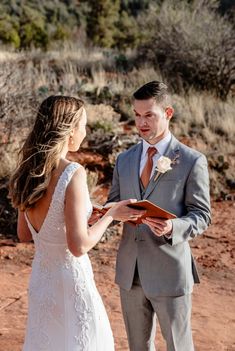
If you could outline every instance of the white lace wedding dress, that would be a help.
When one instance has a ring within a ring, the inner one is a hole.
[[[91,264],[87,254],[80,257],[73,256],[67,247],[64,217],[64,201],[66,188],[71,178],[80,165],[76,163],[70,163],[65,169],[59,179],[55,189],[47,215],[39,232],[36,232],[25,215],[27,221],[35,243],[35,256],[33,261],[31,277],[29,287],[29,308],[26,335],[23,351],[114,351],[114,346],[112,332],[104,306],[95,284]],[[87,215],[91,215],[92,207],[87,190]]]

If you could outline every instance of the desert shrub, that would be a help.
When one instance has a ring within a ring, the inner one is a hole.
[[[112,107],[103,104],[95,105],[87,104],[86,107],[87,114],[88,120],[88,124],[91,128],[93,130],[99,129],[100,128],[107,132],[112,130],[113,129],[118,128],[118,124],[120,117],[120,115],[114,111]]]
[[[0,172],[0,179],[9,176],[9,175],[15,167],[18,156],[18,151],[27,133],[28,129],[32,122],[38,103],[38,101],[33,92],[33,81],[31,78],[33,77],[34,71],[32,64],[28,61],[25,66],[20,63],[20,69],[16,62],[12,61],[15,63],[7,62],[1,63],[0,70],[0,79],[1,83],[0,96],[0,159],[1,163]]]
[[[66,2],[60,0],[56,1],[50,0],[43,0],[39,2],[35,0],[29,0],[26,2],[11,0],[3,0],[0,5],[0,11],[1,15],[0,20],[0,40],[4,43],[8,43],[12,45],[16,48],[25,48],[38,47],[46,49],[55,41],[63,41],[69,38],[74,38],[78,34],[81,23],[81,19],[83,15],[84,6],[78,6],[76,0],[70,0]]]
[[[47,48],[49,40],[48,34],[46,28],[46,18],[39,12],[35,10],[28,6],[24,5],[22,9],[21,15],[19,23],[20,23],[20,27],[19,31],[21,40],[21,47],[25,48],[34,47],[32,46],[38,47]]]
[[[141,32],[139,30],[138,24],[134,17],[130,16],[126,11],[121,11],[117,25],[118,30],[114,35],[115,45],[118,49],[123,50],[136,47],[140,41],[141,36]]]
[[[148,1],[123,1],[117,0],[113,1],[109,0],[90,0],[87,2],[89,8],[86,15],[86,29],[87,37],[96,45],[108,48],[117,48],[123,50],[136,47],[141,37],[141,33],[139,30],[137,16],[142,10],[148,7]]]
[[[214,91],[220,98],[225,99],[229,94],[235,83],[234,70],[235,42],[235,38],[233,25],[226,18],[219,15],[217,10],[218,4],[216,1],[200,1],[186,2],[180,1],[172,3],[171,1],[166,0],[159,6],[152,7],[143,19],[143,29],[146,33],[145,42],[139,49],[139,54],[138,58],[145,62],[146,60],[152,63],[155,67],[159,67],[163,75],[178,92],[189,88],[193,86],[199,89]]]
[[[58,41],[62,42],[69,38],[71,35],[70,31],[65,26],[61,24],[58,24],[55,28],[55,30],[53,34],[52,39]]]
[[[0,19],[0,41],[1,41],[5,44],[10,43],[13,47],[18,48],[20,47],[20,37],[18,31],[18,26],[16,21],[8,15],[6,15],[1,18]],[[0,10],[1,12],[1,7]]]
[[[122,53],[121,53],[115,57],[115,65],[118,71],[128,71],[130,66],[130,63],[126,55]]]
[[[118,20],[120,3],[119,0],[89,0],[90,11],[88,12],[87,27],[87,35],[92,41],[96,45],[109,48],[113,46],[115,42],[114,40],[114,36],[116,29],[116,25],[115,25]]]

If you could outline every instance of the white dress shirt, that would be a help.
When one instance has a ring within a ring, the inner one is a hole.
[[[143,148],[141,156],[139,173],[140,177],[142,173],[142,172],[148,158],[147,151],[149,147],[154,147],[156,148],[158,152],[153,156],[153,166],[151,174],[151,178],[153,176],[157,161],[162,155],[163,157],[170,143],[172,134],[169,132],[164,138],[157,143],[152,145],[153,144],[150,144],[144,140],[143,141]]]

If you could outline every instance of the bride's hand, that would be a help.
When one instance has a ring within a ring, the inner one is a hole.
[[[130,200],[124,200],[119,202],[113,206],[107,211],[106,215],[108,215],[112,216],[114,220],[125,222],[128,221],[135,221],[140,217],[147,211],[143,210],[139,210],[128,207],[127,205],[133,203],[137,201],[138,200],[132,199],[128,199]]]
[[[88,225],[91,226],[95,224],[103,215],[101,212],[93,210],[93,211],[89,219],[88,220]]]

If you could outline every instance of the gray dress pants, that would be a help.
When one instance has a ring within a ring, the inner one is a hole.
[[[120,293],[122,309],[129,345],[130,351],[155,351],[154,343],[156,330],[156,316],[160,326],[162,334],[166,342],[167,347],[167,351],[194,351],[191,329],[191,294],[173,297],[163,296],[150,297],[145,295],[140,282],[137,269],[131,290],[127,291],[121,288]]]

